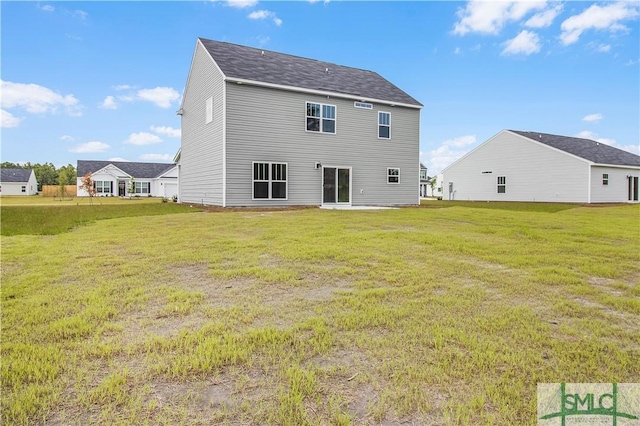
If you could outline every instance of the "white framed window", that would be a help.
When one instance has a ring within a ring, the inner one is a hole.
[[[378,111],[378,138],[383,139],[390,139],[390,113],[388,112]]]
[[[288,197],[288,192],[287,163],[253,162],[252,197],[255,200],[260,199],[271,200],[282,199],[286,200]]]
[[[111,193],[111,181],[96,181],[94,182],[94,186],[95,188],[97,193]]]
[[[336,134],[336,106],[318,103],[306,102],[306,131],[315,132]]]
[[[206,101],[206,124],[212,123],[213,119],[213,97],[209,97]]]
[[[26,186],[21,186],[21,191],[22,193],[26,193]]]
[[[427,180],[428,178],[427,174],[427,170],[420,170],[420,179],[423,180]]]
[[[609,175],[607,174],[603,174],[602,177],[602,184],[605,186],[607,186],[609,182]]]
[[[135,181],[134,184],[134,193],[137,194],[148,194],[150,193],[150,189],[151,183],[149,182],[143,182]]]
[[[504,176],[498,176],[497,179],[497,193],[506,193],[506,177]]]
[[[400,175],[400,169],[398,168],[387,168],[387,183],[390,184],[397,184],[399,183]]]

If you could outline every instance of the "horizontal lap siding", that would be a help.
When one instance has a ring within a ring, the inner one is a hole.
[[[379,204],[418,204],[419,110],[415,109],[374,105],[374,110],[356,109],[351,101],[252,86],[229,83],[227,87],[227,201],[229,206],[316,205],[321,205],[322,170],[314,167],[317,161],[326,166],[352,167],[352,205]],[[252,200],[252,161],[288,162],[288,200]],[[306,102],[336,105],[336,134],[322,134],[305,131],[306,115]],[[377,139],[378,109],[391,113],[392,140]],[[401,168],[401,184],[388,186],[386,180],[387,167]]]
[[[198,43],[184,97],[182,121],[182,136],[179,187],[181,202],[200,203],[211,205],[222,205],[223,148],[223,77],[200,44]],[[206,100],[212,95],[214,99],[214,107],[213,122],[206,124]]]
[[[449,182],[453,182],[455,200],[502,201],[580,202],[588,202],[589,174],[589,166],[587,162],[532,141],[504,132],[485,143],[451,166],[444,171],[443,198],[449,200]],[[497,176],[506,176],[506,193],[497,193]]]
[[[594,166],[591,169],[591,203],[598,203],[623,202],[628,202],[628,176],[640,177],[640,170],[628,168],[621,168]],[[603,174],[608,174],[608,185],[603,185]]]

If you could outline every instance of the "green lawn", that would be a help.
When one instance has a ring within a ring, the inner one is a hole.
[[[523,211],[522,205],[488,206],[468,203],[379,211],[329,211],[314,209],[283,211],[246,211],[126,217],[96,221],[56,235],[2,236],[2,424],[210,424],[292,425],[405,424],[536,425],[536,384],[540,382],[640,382],[640,206],[593,207],[533,205]]]

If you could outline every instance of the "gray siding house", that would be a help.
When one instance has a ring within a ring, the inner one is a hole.
[[[196,44],[180,110],[182,133],[181,149],[176,157],[179,165],[179,201],[221,206],[354,205],[415,205],[419,203],[419,183],[418,174],[420,103],[375,72],[254,48],[199,38]]]
[[[542,133],[511,130],[503,130],[443,170],[444,200],[515,201],[564,202],[579,203],[613,203],[626,202],[637,203],[639,198],[640,156],[593,140]]]

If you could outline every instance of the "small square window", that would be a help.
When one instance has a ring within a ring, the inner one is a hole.
[[[395,184],[399,183],[399,179],[400,169],[398,168],[388,168],[387,171],[387,182],[390,184]]]
[[[603,174],[602,177],[602,184],[606,186],[607,184],[608,186],[609,179],[609,175],[607,174]]]
[[[336,107],[332,105],[328,105],[308,102],[306,104],[306,131],[325,133],[336,133]]]

